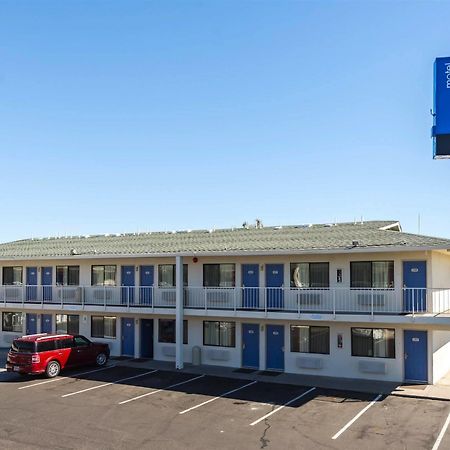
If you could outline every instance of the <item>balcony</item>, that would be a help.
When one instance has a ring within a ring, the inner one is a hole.
[[[224,288],[184,287],[184,307],[188,310],[219,311],[257,311],[265,313],[283,312],[300,314],[365,314],[369,315],[382,314],[394,315],[405,314],[445,313],[450,311],[450,289],[427,288],[377,289],[328,288],[318,289],[294,288],[258,288],[236,287]],[[147,309],[151,312],[158,308],[174,309],[176,301],[176,288],[141,287],[82,286],[13,286],[0,286],[0,306],[15,305],[40,307],[53,306],[81,309],[107,309],[107,307]]]

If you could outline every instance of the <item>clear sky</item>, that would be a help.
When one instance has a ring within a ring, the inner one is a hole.
[[[39,236],[231,227],[260,218],[265,225],[318,223],[359,219],[399,219],[406,231],[417,232],[420,213],[422,233],[450,238],[450,161],[433,161],[430,135],[433,61],[436,56],[450,56],[450,2],[248,1],[41,1],[0,0],[0,241]]]

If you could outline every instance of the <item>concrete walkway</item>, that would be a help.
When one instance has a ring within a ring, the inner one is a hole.
[[[234,368],[205,365],[196,366],[189,364],[185,364],[185,368],[180,372],[195,374],[204,374],[214,376],[276,383],[324,388],[334,390],[340,390],[407,397],[433,399],[450,401],[450,373],[435,385],[405,385],[395,382],[390,382],[375,380],[368,380],[310,375],[302,375],[286,373],[281,373],[275,376],[271,375],[265,375],[259,371],[244,373]],[[145,361],[134,361],[133,359],[119,360],[112,360],[115,364],[138,368],[175,371],[174,363],[170,362],[149,360]]]

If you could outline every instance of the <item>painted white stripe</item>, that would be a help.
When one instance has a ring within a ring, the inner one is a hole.
[[[282,409],[298,400],[312,392],[317,389],[314,387],[296,397],[290,400],[272,411],[258,419],[250,424],[250,426],[254,426]]]
[[[152,391],[148,393],[120,402],[119,405],[128,403],[157,393],[165,390],[185,384],[201,378],[205,377],[205,375],[201,375],[194,378],[168,386],[167,387]]]
[[[17,389],[20,390],[25,389],[45,384],[68,379],[75,378],[82,375],[93,373],[101,371],[110,369],[116,367],[116,365],[110,365],[112,366],[107,366],[102,368],[84,372],[74,374],[70,376],[59,377],[44,381],[28,385],[20,387]]]
[[[441,443],[447,429],[450,423],[450,412],[442,428],[440,433],[433,447],[432,446],[432,450],[437,450],[439,447]]]
[[[235,389],[226,392],[206,401],[187,409],[180,412],[178,413],[181,414],[181,415],[196,409],[200,407],[210,403],[218,399],[226,396],[243,389],[249,386],[253,385],[258,382],[257,381],[253,381],[253,382],[246,384],[245,385]]]
[[[60,397],[64,398],[72,396],[86,392],[104,387],[106,387],[112,385],[129,380],[134,379],[148,375],[157,372],[157,370],[153,370],[144,373],[124,378],[111,382],[106,383],[88,388],[78,391],[66,394]]]
[[[343,433],[355,422],[372,406],[384,395],[380,394],[373,400],[373,401],[362,410],[351,420],[340,430],[331,438],[335,440]]]

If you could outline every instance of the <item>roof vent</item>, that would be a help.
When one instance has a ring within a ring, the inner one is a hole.
[[[75,256],[73,255],[77,255],[79,254],[77,250],[75,248],[71,248],[70,251],[70,255]]]
[[[355,240],[352,241],[352,246],[355,247],[359,246],[359,241]]]

